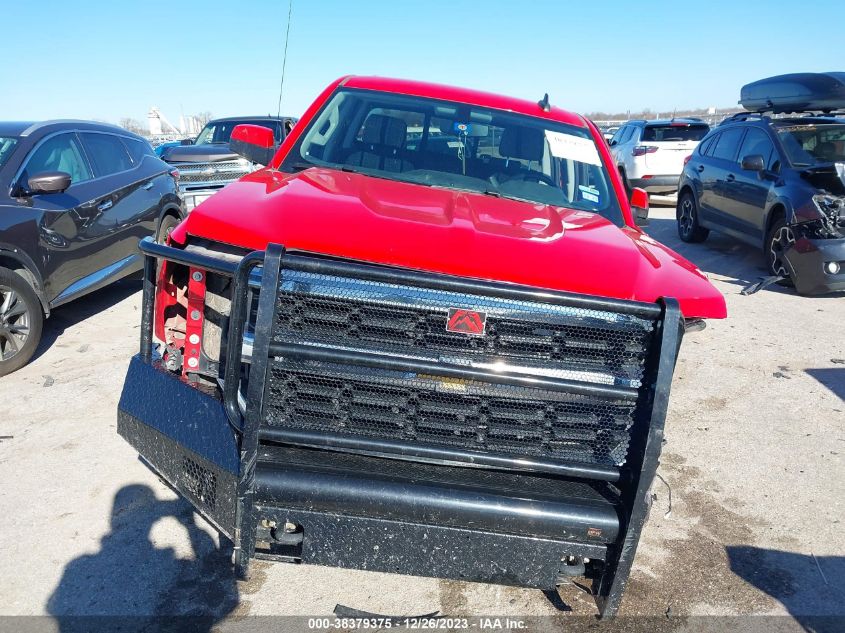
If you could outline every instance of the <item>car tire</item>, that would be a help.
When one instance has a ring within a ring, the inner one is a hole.
[[[697,203],[693,194],[689,191],[685,191],[681,196],[678,201],[676,209],[676,215],[678,234],[681,240],[688,243],[700,243],[707,239],[710,230],[699,225]]]
[[[173,229],[181,223],[180,219],[171,215],[165,215],[160,222],[156,236],[156,243],[165,244],[170,233]]]
[[[43,315],[41,303],[32,287],[25,279],[12,270],[0,267],[0,377],[8,374],[24,366],[32,357],[41,338],[43,322]]]
[[[768,268],[770,275],[784,277],[782,285],[792,285],[791,274],[788,264],[783,257],[783,253],[795,242],[796,238],[794,230],[789,226],[784,218],[778,218],[772,225],[767,234],[766,240],[765,253]]]

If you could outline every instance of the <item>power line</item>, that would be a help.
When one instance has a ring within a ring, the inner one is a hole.
[[[292,5],[292,0],[289,0],[289,8],[287,25],[283,57],[283,61],[281,77],[277,113],[277,117],[280,116],[285,71],[289,34],[291,21]]]

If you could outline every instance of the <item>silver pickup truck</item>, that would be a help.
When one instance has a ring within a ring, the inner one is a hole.
[[[277,146],[282,142],[297,120],[293,117],[266,117],[236,117],[216,119],[209,122],[194,140],[188,139],[178,145],[165,148],[162,152],[161,158],[176,167],[179,172],[179,189],[185,203],[186,210],[190,211],[199,204],[227,184],[260,167],[235,153],[228,147],[232,130],[239,124],[250,124],[263,126],[272,129]]]

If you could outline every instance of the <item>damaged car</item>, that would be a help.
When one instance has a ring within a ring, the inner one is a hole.
[[[761,111],[740,113],[728,118],[706,136],[687,161],[681,178],[677,211],[678,236],[685,242],[700,242],[706,240],[710,230],[717,230],[763,249],[771,277],[766,281],[792,284],[800,294],[815,295],[845,290],[845,118],[830,110],[838,104],[845,110],[845,73],[810,74],[805,73],[762,80],[744,87],[742,104],[746,107],[759,107]],[[818,111],[780,118],[773,116],[802,110]]]

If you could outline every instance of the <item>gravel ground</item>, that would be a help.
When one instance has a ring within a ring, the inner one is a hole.
[[[676,239],[672,209],[655,209],[649,234],[675,248],[708,273],[727,299],[730,317],[685,338],[673,387],[660,472],[673,493],[670,513],[667,486],[657,482],[655,507],[646,528],[623,605],[623,614],[658,616],[674,628],[691,627],[690,615],[791,614],[776,621],[813,628],[806,616],[845,614],[845,295],[806,299],[778,286],[747,297],[738,294],[743,285],[763,275],[762,255],[730,239],[714,234],[702,245],[684,245]],[[19,372],[0,379],[4,407],[0,422],[0,514],[0,614],[206,614],[235,623],[242,614],[330,615],[337,603],[372,612],[394,614],[441,612],[450,615],[593,615],[593,599],[572,585],[555,595],[506,587],[325,568],[257,563],[251,581],[236,584],[229,571],[230,547],[138,460],[136,453],[115,434],[115,410],[128,360],[137,348],[140,300],[140,282],[124,281],[54,312],[35,360]]]

